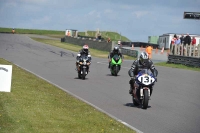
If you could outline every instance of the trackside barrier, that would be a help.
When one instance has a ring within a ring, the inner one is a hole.
[[[168,60],[169,63],[179,64],[188,65],[186,66],[200,67],[200,58],[196,57],[192,57],[177,55],[170,55],[169,53]]]
[[[126,49],[122,47],[121,49],[121,53],[125,55],[127,55],[137,58],[138,56],[138,51],[137,50],[127,49]]]
[[[84,44],[88,44],[90,48],[92,48],[96,49],[110,52],[114,47],[114,46],[118,46],[115,41],[110,42],[108,43],[109,42],[104,42],[103,40],[103,42],[90,39],[82,38],[76,37],[78,38],[70,37],[63,37],[65,38],[61,38],[61,42],[71,43],[72,44],[79,45],[83,46]],[[120,46],[121,53],[125,55],[130,55],[128,56],[136,57],[137,59],[138,55],[138,51],[136,50],[124,49],[124,48]]]
[[[86,44],[91,48],[99,50],[106,51],[110,52],[111,49],[113,44],[111,43],[113,42],[108,42],[94,39],[90,38],[86,38],[74,37],[70,37],[66,36],[63,38],[61,38],[61,42],[71,43],[72,44],[83,46],[85,44]]]
[[[188,45],[185,46],[181,45],[171,45],[170,53],[168,57],[168,62],[170,63],[179,64],[188,65],[186,66],[200,67],[200,44],[196,46]]]

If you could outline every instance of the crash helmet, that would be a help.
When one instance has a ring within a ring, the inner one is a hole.
[[[142,52],[139,57],[139,60],[142,65],[147,65],[149,58],[148,53],[146,52]]]
[[[89,49],[88,45],[84,45],[83,48],[83,52],[87,54],[88,54],[88,49]]]
[[[119,53],[119,47],[115,46],[113,49],[113,53]]]

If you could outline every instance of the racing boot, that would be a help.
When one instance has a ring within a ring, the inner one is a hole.
[[[133,94],[134,84],[135,81],[134,78],[131,78],[130,82],[129,80],[130,87],[129,94]]]
[[[77,63],[76,61],[76,66],[75,70],[78,71],[79,71],[78,61]]]
[[[133,90],[131,84],[130,87],[129,94],[133,95],[131,94],[133,94]]]
[[[108,68],[110,69],[110,61],[109,64]]]

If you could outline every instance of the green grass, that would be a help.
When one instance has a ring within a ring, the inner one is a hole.
[[[47,35],[52,37],[56,37],[61,38],[65,36],[65,30],[61,31],[53,30],[45,30],[33,29],[29,29],[15,28],[16,35],[17,34],[32,34]],[[101,33],[103,38],[108,39],[106,38],[110,37],[112,41],[116,41],[120,40],[120,37],[122,41],[130,41],[129,39],[124,36],[119,34],[120,33],[113,32],[109,32],[111,31],[107,32],[103,31]],[[12,33],[12,28],[8,28],[0,27],[0,32]],[[97,31],[88,31],[89,36],[94,37],[95,37],[95,32]],[[85,33],[85,32],[78,31],[78,35],[86,36]]]
[[[183,69],[188,70],[199,71],[200,73],[200,68],[192,67],[180,64],[176,64],[164,62],[160,62],[162,63],[155,63],[155,65],[168,67],[175,68]]]
[[[39,30],[35,29],[24,29],[16,28],[15,30],[16,34],[31,34],[46,35],[58,35],[56,36],[60,35],[58,36],[62,35],[62,38],[65,34],[65,31],[61,31],[51,30],[41,30],[37,29]],[[0,27],[0,32],[10,32],[11,33],[12,32],[12,28],[4,28]]]
[[[77,99],[65,92],[51,84],[20,68],[0,58],[0,64],[13,65],[12,78],[12,85],[11,92],[0,92],[0,132],[3,133],[64,133],[68,132],[81,133],[123,133],[133,133],[134,131],[103,113],[97,110],[91,106]]]
[[[76,52],[78,52],[82,47],[78,45],[71,44],[63,42],[61,42],[58,40],[47,39],[39,38],[32,38],[33,40],[47,44],[51,45],[65,49],[70,50]],[[90,52],[93,57],[106,58],[107,58],[109,53],[105,51],[102,51],[95,49],[90,48]],[[130,56],[124,55],[124,59],[129,59],[134,60],[135,58]]]

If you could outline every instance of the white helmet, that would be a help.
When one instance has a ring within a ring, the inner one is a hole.
[[[88,53],[88,49],[89,49],[88,45],[84,45],[83,48],[83,52],[87,54]]]
[[[149,59],[148,53],[144,52],[143,51],[140,55],[139,59],[140,63],[144,64],[143,65],[147,64],[147,63]]]

